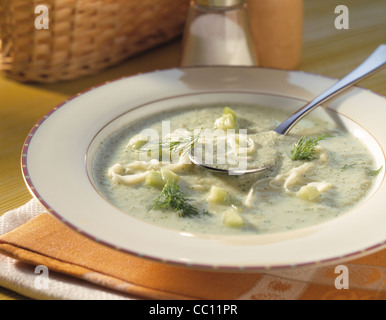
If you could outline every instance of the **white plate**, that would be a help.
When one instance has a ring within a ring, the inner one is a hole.
[[[70,99],[52,110],[37,123],[28,136],[22,154],[22,163],[25,180],[32,194],[56,217],[79,232],[97,241],[127,253],[171,264],[198,268],[235,271],[241,270],[256,271],[266,268],[280,268],[338,262],[382,249],[385,245],[386,235],[386,187],[383,170],[376,180],[376,184],[367,200],[348,213],[323,224],[308,228],[276,234],[241,237],[201,236],[158,227],[134,218],[118,209],[104,199],[94,185],[91,164],[96,150],[105,137],[129,122],[162,109],[191,104],[230,101],[252,102],[281,107],[293,111],[331,85],[335,80],[302,72],[257,68],[231,67],[203,67],[165,70],[123,78],[91,89]],[[328,109],[318,108],[320,115],[342,122],[353,133],[366,143],[376,158],[377,166],[385,166],[386,128],[386,99],[367,90],[355,87],[329,105]]]

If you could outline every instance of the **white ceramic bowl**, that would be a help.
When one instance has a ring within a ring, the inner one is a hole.
[[[294,111],[333,84],[336,80],[302,72],[248,67],[197,67],[165,70],[123,78],[96,87],[76,96],[53,109],[36,124],[27,137],[22,154],[22,164],[25,180],[32,194],[55,216],[68,226],[93,239],[121,251],[162,262],[196,268],[238,271],[256,271],[266,268],[284,268],[336,262],[367,254],[385,247],[386,233],[386,216],[384,210],[386,203],[386,186],[384,182],[384,170],[380,173],[368,198],[349,212],[328,222],[304,229],[265,235],[229,237],[223,236],[204,236],[163,228],[136,219],[107,202],[96,186],[92,170],[93,157],[105,138],[128,123],[161,110],[198,104],[236,101],[261,104]],[[386,98],[355,86],[347,93],[334,100],[327,108],[319,108],[314,112],[330,121],[339,121],[366,144],[374,155],[378,167],[385,166],[386,128]]]

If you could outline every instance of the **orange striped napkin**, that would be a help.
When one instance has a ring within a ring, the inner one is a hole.
[[[141,299],[194,299],[207,300],[240,299],[244,300],[257,299],[263,300],[268,299],[292,300],[311,299],[377,299],[386,299],[386,249],[362,258],[342,263],[348,270],[348,288],[337,289],[335,284],[340,274],[335,272],[336,265],[317,267],[268,271],[259,273],[229,273],[210,271],[201,271],[168,265],[146,260],[117,251],[95,242],[77,233],[60,222],[48,213],[41,213],[16,228],[4,233],[0,237],[0,253],[19,263],[35,266],[44,266],[49,273],[67,275],[62,281],[80,280],[120,294]],[[5,279],[9,288],[13,289],[11,279]],[[39,287],[35,291],[51,289]],[[49,292],[40,296],[51,297]],[[0,286],[3,280],[0,275]],[[52,298],[59,298],[53,294]],[[73,297],[78,297],[74,292]],[[47,279],[49,285],[50,276]]]

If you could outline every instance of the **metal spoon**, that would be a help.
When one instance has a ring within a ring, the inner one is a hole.
[[[377,71],[386,64],[386,45],[384,44],[378,47],[366,60],[355,69],[328,89],[294,113],[281,123],[274,131],[280,134],[285,135],[305,116],[317,107],[341,93],[359,81]],[[260,172],[269,168],[269,166],[264,166],[264,167],[241,170],[226,169],[213,167],[200,162],[194,155],[194,148],[192,148],[189,155],[191,162],[204,168],[215,172],[236,175]]]

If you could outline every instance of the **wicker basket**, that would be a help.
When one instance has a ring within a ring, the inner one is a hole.
[[[0,0],[0,68],[8,77],[23,82],[34,82],[47,83],[73,79],[98,72],[106,68],[117,64],[127,58],[162,43],[172,40],[182,33],[190,0]],[[49,16],[49,30],[37,29],[34,22],[39,15],[35,13],[36,6],[43,4],[48,8]]]

